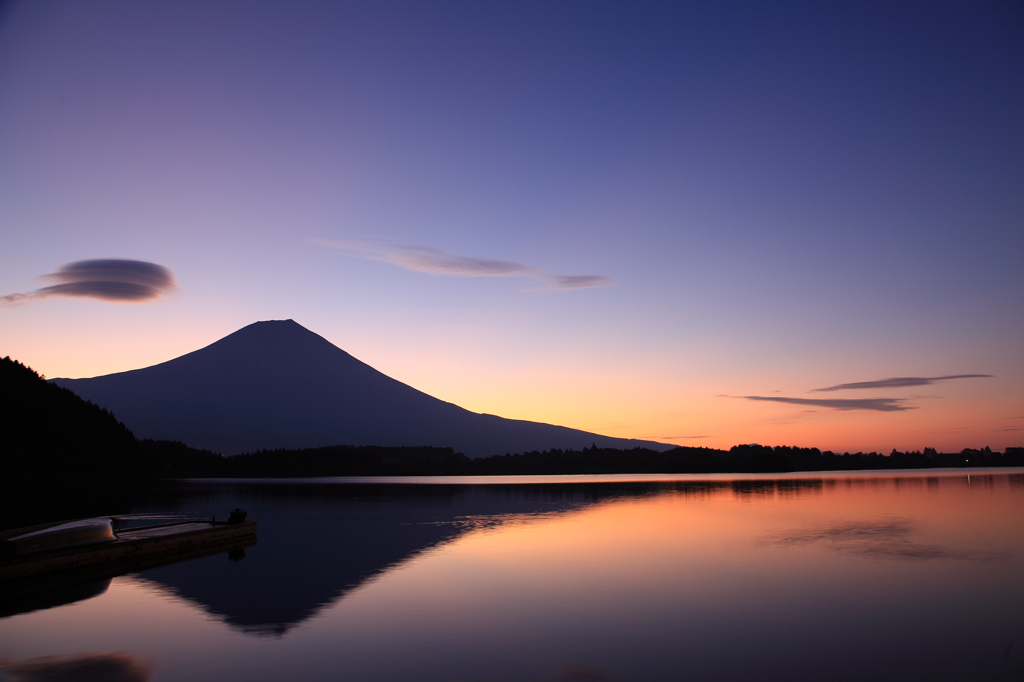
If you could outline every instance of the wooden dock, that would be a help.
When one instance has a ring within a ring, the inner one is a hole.
[[[139,566],[150,567],[198,556],[250,546],[256,543],[257,522],[251,521],[237,523],[206,521],[185,521],[177,523],[128,529],[117,532],[115,541],[42,550],[0,558],[0,589],[14,588],[12,583],[52,578],[61,574],[83,575],[88,574],[114,574],[142,570]]]

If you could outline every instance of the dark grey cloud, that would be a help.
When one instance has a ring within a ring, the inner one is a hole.
[[[80,297],[119,302],[143,302],[156,299],[174,288],[175,284],[172,272],[166,267],[151,262],[117,259],[100,259],[74,262],[63,266],[42,278],[55,283],[30,292],[12,294],[0,297],[0,306],[9,306],[49,297]]]
[[[953,375],[934,377],[897,377],[874,381],[848,383],[822,388],[814,389],[810,392],[828,392],[841,390],[858,389],[897,388],[930,385],[938,381],[972,378],[992,378],[993,375],[981,374],[968,374],[966,375]]]
[[[747,400],[777,402],[781,403],[808,406],[824,407],[839,410],[861,410],[887,412],[902,411],[916,409],[913,405],[906,405],[904,399],[890,398],[844,399],[811,399],[780,397],[750,396],[741,396]]]
[[[611,278],[600,275],[564,275],[548,274],[535,267],[516,262],[480,257],[452,255],[430,247],[393,245],[370,242],[355,242],[321,239],[311,239],[309,243],[341,250],[349,256],[387,263],[413,271],[436,276],[479,277],[524,277],[544,281],[545,289],[560,291],[605,287],[614,283]]]
[[[836,551],[872,558],[905,561],[949,560],[996,561],[1006,560],[1010,556],[1003,552],[952,549],[938,545],[916,542],[912,536],[916,529],[908,522],[901,519],[875,522],[852,523],[816,529],[793,531],[766,538],[766,543],[784,546],[796,546],[814,544],[822,544]]]

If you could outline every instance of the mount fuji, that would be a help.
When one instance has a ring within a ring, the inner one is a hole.
[[[648,441],[614,438],[559,426],[475,413],[431,396],[387,376],[291,320],[255,322],[201,349],[151,367],[91,378],[52,380],[112,412],[140,438],[174,440],[227,455],[264,449],[317,447],[332,445],[433,446],[448,447],[472,457],[558,448],[579,449],[585,447],[670,449],[669,445]]]

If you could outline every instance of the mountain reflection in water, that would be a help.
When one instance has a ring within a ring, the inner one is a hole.
[[[172,507],[204,517],[212,509],[246,508],[258,510],[259,544],[247,551],[245,560],[230,565],[223,555],[156,568],[140,574],[142,578],[183,599],[193,602],[233,627],[251,635],[281,635],[387,569],[472,530],[515,521],[537,521],[613,498],[656,494],[650,485],[627,484],[482,486],[294,483],[256,483],[228,484],[190,483],[160,491],[157,503],[162,511]],[[701,485],[692,490],[704,495],[709,486]]]
[[[158,680],[428,680],[841,680],[1014,680],[1024,678],[1024,584],[1024,475],[1018,473],[868,474],[787,475],[777,478],[684,476],[635,482],[608,477],[547,478],[412,484],[334,480],[167,482],[133,507],[135,517],[206,517],[242,506],[259,524],[259,541],[241,556],[224,554],[148,569],[81,592],[77,602],[0,619],[0,678],[35,680],[32,665],[88,663],[89,652],[125,652],[143,667],[129,668]]]
[[[162,489],[147,504],[164,512],[171,509],[202,517],[218,509],[258,508],[259,544],[247,552],[245,561],[231,564],[224,554],[144,571],[141,577],[172,594],[197,605],[229,625],[254,636],[279,636],[386,570],[473,530],[518,522],[538,522],[608,501],[647,498],[665,494],[701,498],[726,495],[739,499],[792,498],[821,495],[827,487],[938,486],[941,478],[892,479],[871,477],[846,479],[704,480],[487,485],[357,484],[310,482],[189,482]],[[1005,554],[961,551],[909,543],[906,523],[888,523],[841,529],[800,530],[773,539],[779,545],[824,542],[837,550],[903,559],[942,558],[1000,559]],[[975,477],[980,485],[993,477]]]

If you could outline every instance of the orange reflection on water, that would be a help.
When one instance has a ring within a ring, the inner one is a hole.
[[[512,519],[503,525],[479,530],[394,569],[383,579],[356,592],[330,614],[331,621],[358,622],[366,647],[379,640],[416,640],[419,653],[453,646],[456,640],[477,651],[476,664],[486,671],[485,659],[500,669],[522,669],[523,679],[542,679],[542,671],[577,665],[596,670],[632,670],[624,679],[672,679],[672,675],[734,667],[737,680],[746,672],[732,647],[753,661],[787,666],[795,679],[812,679],[815,665],[849,666],[848,680],[866,674],[864,652],[870,650],[882,661],[926,671],[939,664],[918,660],[938,642],[993,654],[992,665],[1011,640],[1024,634],[1020,626],[992,616],[1002,602],[1021,603],[1020,573],[1024,554],[1024,478],[973,476],[958,478],[829,477],[821,479],[680,483],[648,496],[616,499],[562,514]]]

